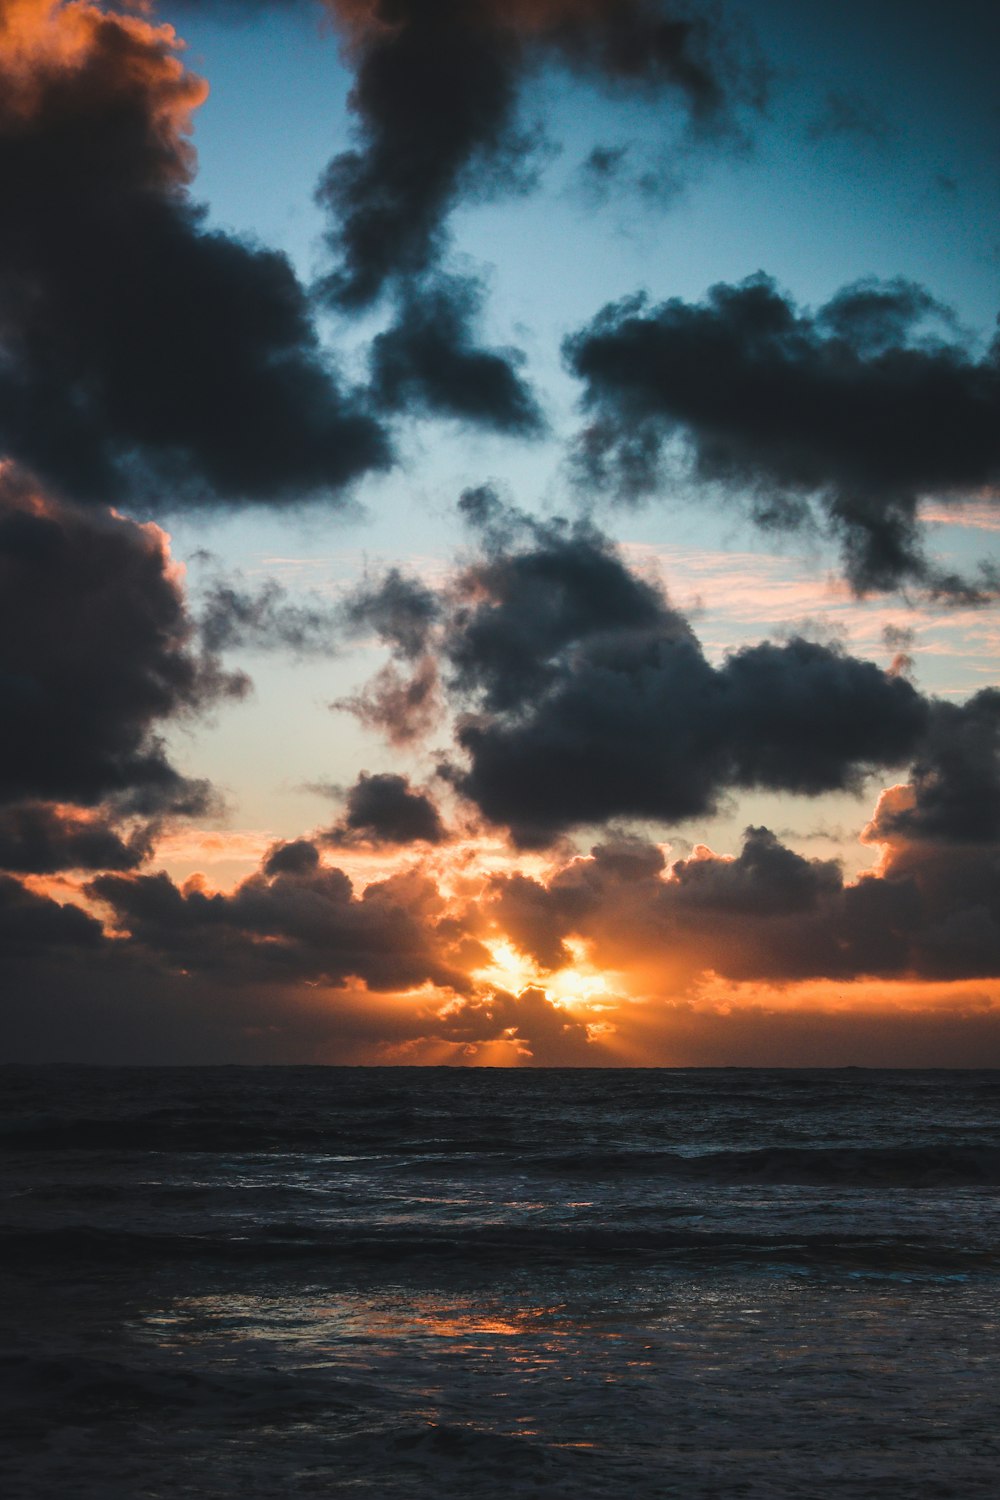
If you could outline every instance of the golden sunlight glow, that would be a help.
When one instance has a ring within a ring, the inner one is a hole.
[[[541,989],[553,1004],[563,1006],[586,1005],[609,993],[606,977],[587,962],[585,943],[571,939],[565,942],[574,959],[574,965],[552,972],[543,970],[529,958],[522,954],[505,938],[484,944],[491,954],[491,963],[473,970],[472,977],[484,984],[517,995],[530,988]]]

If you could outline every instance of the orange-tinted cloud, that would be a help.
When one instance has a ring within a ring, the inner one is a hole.
[[[107,12],[88,0],[5,0],[0,15],[0,71],[5,89],[3,110],[27,119],[45,106],[46,95],[56,75],[93,76],[93,86],[107,88],[111,79],[100,80],[101,68],[114,67],[114,88],[122,98],[134,97],[161,138],[163,155],[160,169],[180,185],[190,180],[194,159],[182,138],[191,132],[193,113],[208,97],[208,84],[186,69],[179,55],[183,45],[171,25],[155,25],[140,16]]]
[[[272,986],[271,1024],[312,1058],[509,1065],[920,1065],[1000,1061],[1000,914],[997,849],[980,850],[973,869],[964,850],[930,845],[892,844],[876,869],[846,884],[836,862],[803,858],[763,829],[750,829],[739,854],[717,854],[704,847],[670,864],[661,848],[633,839],[610,840],[589,855],[518,869],[519,856],[469,845],[439,847],[427,861],[396,852],[397,872],[369,881],[325,863],[315,843],[303,839],[272,848],[262,868],[225,894],[199,875],[178,886],[164,875],[102,875],[87,886],[90,910],[109,916],[107,939],[92,922],[75,928],[73,889],[40,887],[19,902],[13,882],[6,887],[10,952],[26,957],[36,934],[54,934],[55,950],[43,949],[42,973],[73,946],[85,941],[95,977],[142,971],[154,1005],[182,983],[226,992],[227,1028],[233,1029],[241,995],[259,1018],[261,986]],[[311,1018],[307,1034],[301,1030],[303,1005]]]
[[[85,0],[6,0],[0,12],[0,197],[6,206],[0,242],[0,447],[65,495],[88,503],[137,502],[145,509],[167,491],[172,503],[279,502],[335,491],[358,474],[389,463],[388,444],[381,429],[338,384],[320,350],[306,295],[285,257],[204,227],[204,212],[188,195],[196,161],[187,134],[208,86],[185,67],[173,27]]]

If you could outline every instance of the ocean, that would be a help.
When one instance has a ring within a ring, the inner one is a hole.
[[[166,1500],[223,1497],[652,1497],[988,1497],[1000,1493],[1000,1072],[870,1071],[229,1068],[97,1069],[1,1068],[2,1244],[0,1493],[8,1500]]]

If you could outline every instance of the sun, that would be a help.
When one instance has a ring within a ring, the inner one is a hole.
[[[565,944],[572,956],[573,963],[553,972],[542,969],[528,957],[518,951],[508,939],[504,938],[486,944],[491,957],[489,963],[474,970],[471,976],[481,983],[518,995],[529,989],[541,989],[552,1004],[568,1008],[586,1007],[597,998],[609,994],[606,977],[590,964],[586,954],[586,944],[570,938]]]

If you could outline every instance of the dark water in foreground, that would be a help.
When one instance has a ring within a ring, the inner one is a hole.
[[[76,1070],[0,1069],[0,1293],[0,1371],[6,1412],[0,1444],[0,1491],[10,1500],[247,1496],[664,1497],[996,1497],[1000,1489],[1000,1074],[994,1072],[528,1071],[277,1069]]]

